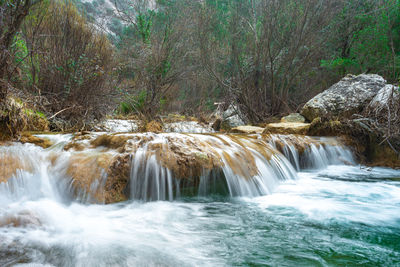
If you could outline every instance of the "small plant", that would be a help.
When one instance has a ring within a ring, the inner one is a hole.
[[[142,113],[143,109],[144,108],[147,95],[147,93],[144,89],[137,94],[138,95],[133,96],[129,96],[124,99],[119,105],[118,110],[117,108],[117,113],[125,115],[137,113]]]

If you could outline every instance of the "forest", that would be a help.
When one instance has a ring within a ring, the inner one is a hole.
[[[397,84],[400,72],[400,1],[396,0],[144,0],[95,0],[91,1],[53,0],[0,0],[0,101],[5,102],[7,94],[18,96],[48,118],[64,120],[79,128],[108,116],[137,116],[149,121],[163,114],[175,113],[198,117],[213,112],[217,102],[227,106],[233,103],[239,107],[246,120],[253,124],[265,122],[269,117],[295,112],[312,97],[338,81],[347,74],[375,73],[381,75],[390,83]]]

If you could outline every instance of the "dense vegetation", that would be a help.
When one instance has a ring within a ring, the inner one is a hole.
[[[80,2],[49,0],[0,0],[0,98],[4,100],[10,88],[23,94],[39,109],[52,118],[60,118],[80,127],[108,113],[137,114],[151,120],[160,113],[175,112],[192,115],[198,115],[212,111],[214,102],[236,103],[251,123],[261,122],[270,116],[296,111],[304,102],[348,73],[378,73],[394,84],[398,82],[400,71],[400,1],[396,0],[161,0],[127,0]]]

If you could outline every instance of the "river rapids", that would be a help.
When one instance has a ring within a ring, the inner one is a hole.
[[[76,141],[72,149],[65,148],[76,138],[72,135],[43,135],[38,137],[50,139],[54,145],[46,149],[30,144],[14,143],[0,148],[0,266],[251,266],[400,266],[400,171],[386,168],[368,168],[357,164],[350,150],[335,138],[326,138],[272,135],[267,137],[259,135],[187,134],[170,133],[162,134],[123,134],[111,145],[94,141],[100,139],[100,134],[93,133]],[[118,156],[128,161],[126,188],[118,191],[119,184],[110,184],[111,172],[119,167],[110,161]],[[107,171],[106,164],[114,166]]]

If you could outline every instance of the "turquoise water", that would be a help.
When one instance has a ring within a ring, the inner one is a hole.
[[[308,172],[300,172],[297,180],[282,182],[271,195],[254,198],[231,198],[219,196],[183,198],[172,202],[130,202],[111,205],[85,205],[65,202],[46,197],[12,199],[0,202],[0,218],[19,216],[29,217],[30,223],[21,227],[0,226],[0,266],[400,266],[400,171],[378,168],[371,170],[346,166],[330,166],[324,170]]]

